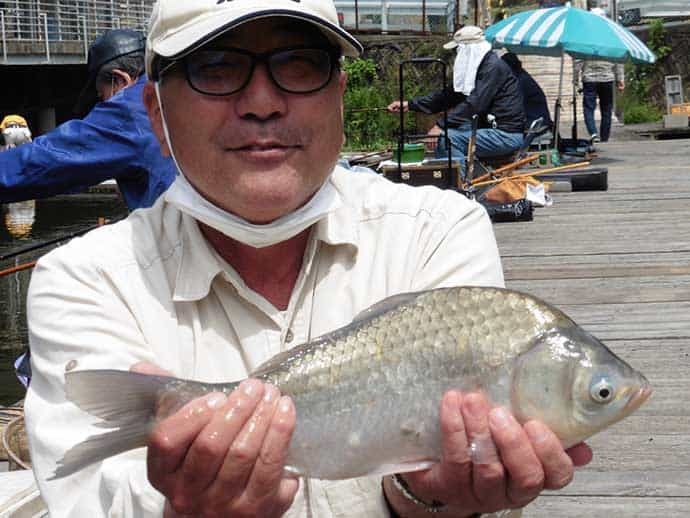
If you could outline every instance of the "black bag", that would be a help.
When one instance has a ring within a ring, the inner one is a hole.
[[[510,203],[498,204],[480,200],[479,201],[485,208],[491,220],[496,223],[501,222],[533,221],[533,206],[531,202],[525,199],[520,200]]]

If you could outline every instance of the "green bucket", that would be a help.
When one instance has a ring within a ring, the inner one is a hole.
[[[400,159],[400,163],[411,163],[423,161],[425,154],[425,145],[422,143],[405,143],[403,149],[402,156]],[[393,151],[393,159],[397,161],[400,154],[398,145]]]

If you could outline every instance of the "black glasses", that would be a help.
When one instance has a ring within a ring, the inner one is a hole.
[[[288,93],[305,94],[317,91],[325,87],[330,81],[337,66],[339,57],[337,51],[331,48],[307,47],[291,47],[260,54],[256,54],[243,49],[229,48],[204,49],[196,51],[178,62],[182,65],[189,85],[195,90],[206,95],[227,96],[242,90],[250,81],[257,63],[262,63],[266,65],[269,77],[278,88]],[[160,77],[169,66],[159,72]]]

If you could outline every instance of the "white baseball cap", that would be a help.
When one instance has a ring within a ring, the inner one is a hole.
[[[485,41],[484,32],[480,27],[469,25],[463,27],[454,33],[453,40],[444,44],[443,48],[450,50],[455,48],[462,44],[471,44]]]
[[[363,50],[361,44],[339,25],[337,12],[333,0],[157,0],[153,8],[150,20],[146,48],[146,70],[149,77],[153,77],[153,63],[156,56],[172,59],[177,59],[197,49],[221,34],[251,20],[277,16],[295,18],[309,22],[316,26],[335,44],[341,48],[343,56],[358,56]]]

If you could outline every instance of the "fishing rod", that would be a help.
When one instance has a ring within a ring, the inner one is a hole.
[[[346,112],[355,113],[371,112],[388,111],[388,109],[384,107],[383,108],[379,107],[373,107],[371,108],[356,108],[346,109]]]
[[[17,256],[49,246],[65,240],[80,236],[105,224],[110,223],[114,223],[125,218],[122,217],[112,221],[100,217],[98,224],[66,235],[20,249],[5,255],[0,255],[0,261],[13,258]]]
[[[31,262],[20,265],[2,270],[0,270],[0,278],[11,274],[30,269],[34,267],[37,263],[37,261],[31,261]]]

